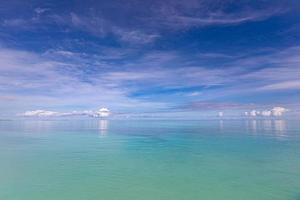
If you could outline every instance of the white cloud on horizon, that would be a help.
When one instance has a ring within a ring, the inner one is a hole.
[[[258,114],[256,110],[253,110],[249,112],[250,116],[253,116],[254,117]]]
[[[21,116],[31,117],[35,116],[42,117],[57,116],[60,116],[61,114],[62,113],[52,111],[42,110],[36,110],[32,111],[27,111],[21,114],[18,115]]]
[[[268,110],[257,111],[257,110],[246,111],[244,114],[246,115],[244,116],[249,116],[254,117],[259,116],[268,117],[272,116],[277,117],[282,116],[285,112],[289,111],[289,110],[283,107],[282,107],[276,106],[278,107],[273,107],[272,109]]]
[[[28,117],[61,117],[76,116],[80,116],[99,117],[107,117],[111,115],[111,113],[109,109],[105,108],[102,108],[97,111],[88,111],[90,110],[84,111],[79,111],[65,112],[61,112],[45,110],[39,110],[27,111],[23,113],[17,114],[17,116]]]
[[[263,110],[261,113],[262,116],[271,116],[272,115],[272,111],[270,110]]]
[[[290,111],[288,109],[281,107],[274,107],[274,109],[273,107],[271,111],[273,116],[282,116],[285,112]]]

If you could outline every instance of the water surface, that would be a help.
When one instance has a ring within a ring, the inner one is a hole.
[[[192,200],[199,199],[248,200],[300,200],[300,123],[296,121],[279,120],[205,120],[201,121],[133,120],[123,121],[117,120],[31,121],[0,121],[0,199],[11,200],[92,200],[97,199],[120,200],[155,200]]]

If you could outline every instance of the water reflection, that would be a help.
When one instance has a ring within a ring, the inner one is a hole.
[[[251,123],[251,130],[254,131],[252,132],[256,134],[258,126],[258,124],[256,120],[252,120]]]
[[[223,120],[219,120],[219,131],[222,132],[223,132],[224,128],[224,124]]]
[[[286,136],[287,128],[286,121],[281,119],[271,119],[273,120],[267,119],[269,120],[247,120],[246,123],[246,130],[252,134],[262,133],[263,134],[270,134],[274,135],[278,137],[282,137]]]
[[[98,124],[98,128],[100,132],[100,135],[103,136],[107,135],[108,128],[109,124],[108,120],[107,120],[101,119],[103,120],[100,120]]]
[[[284,120],[274,120],[274,127],[276,132],[277,130],[277,134],[281,134],[279,135],[284,136],[286,133],[286,128],[287,130],[286,125],[286,121]]]
[[[52,121],[40,121],[36,120],[38,121],[18,121],[14,127],[15,128],[18,130],[24,130],[23,133],[32,137],[36,137],[34,136],[40,137],[41,135],[45,135],[51,133],[55,128],[54,124],[56,124]]]
[[[262,123],[262,129],[269,131],[272,130],[272,120],[263,120]]]

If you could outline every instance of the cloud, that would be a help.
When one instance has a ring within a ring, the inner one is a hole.
[[[218,116],[221,117],[225,116],[224,115],[224,113],[222,112],[218,112]]]
[[[268,110],[265,110],[261,112],[261,115],[264,116],[271,116],[272,115],[272,111]]]
[[[81,16],[73,12],[70,13],[71,20],[71,24],[67,23],[68,19],[65,21],[67,25],[70,25],[101,37],[104,37],[112,35],[119,39],[120,41],[133,44],[145,44],[153,42],[155,39],[159,37],[159,34],[157,33],[144,32],[142,29],[140,30],[123,27],[115,25],[114,23],[100,16],[92,14],[89,16]]]
[[[5,27],[22,27],[29,26],[30,24],[29,22],[23,19],[19,19],[17,18],[15,19],[9,19],[3,20],[2,25]]]
[[[111,115],[111,112],[106,108],[102,108],[97,111],[79,111],[65,112],[61,112],[45,110],[39,110],[27,111],[23,113],[18,114],[17,116],[30,117],[63,117],[76,116],[80,116],[99,117],[107,117]]]
[[[207,87],[206,91],[211,87],[215,87],[215,97],[225,95],[238,95],[261,94],[275,90],[294,90],[299,88],[300,67],[300,56],[299,58],[300,47],[296,46],[276,51],[268,51],[258,55],[245,55],[237,57],[235,56],[228,58],[227,64],[222,65],[222,67],[212,68],[208,66],[202,66],[201,61],[197,62],[199,66],[190,65],[181,55],[174,52],[161,52],[149,53],[136,60],[133,60],[128,64],[123,67],[128,70],[109,72],[106,77],[107,79],[119,81],[123,85],[134,82],[141,83],[146,87],[148,82],[150,86],[169,87],[186,87],[203,86]],[[204,98],[209,98],[210,92],[200,96]],[[188,61],[194,61],[198,59],[191,56]],[[137,66],[144,66],[143,69],[137,68]],[[220,86],[220,90],[216,89]]]
[[[116,35],[121,41],[133,44],[146,44],[154,42],[156,39],[160,37],[161,36],[157,33],[146,33],[142,31],[138,30],[129,30],[118,28],[113,28],[112,31],[112,33]]]
[[[196,91],[188,94],[186,95],[189,96],[193,97],[198,96],[202,94],[201,92]]]
[[[300,81],[298,80],[294,80],[292,81],[285,81],[277,83],[275,83],[263,86],[258,89],[262,90],[295,90],[295,89],[299,90],[300,88]]]
[[[235,25],[247,22],[254,21],[258,21],[263,20],[277,14],[281,13],[283,11],[278,9],[279,10],[268,10],[270,11],[264,10],[261,11],[257,10],[247,11],[233,14],[227,13],[221,11],[209,12],[202,14],[191,16],[187,14],[183,14],[181,13],[173,15],[168,15],[165,21],[161,22],[171,27],[179,29],[190,27],[208,26],[225,25]]]
[[[194,56],[187,58],[175,51],[150,51],[138,56],[129,50],[125,54],[122,49],[100,50],[108,54],[94,54],[80,53],[64,49],[52,49],[40,54],[28,51],[0,48],[0,96],[13,96],[15,101],[9,101],[4,98],[0,99],[7,106],[2,106],[1,109],[19,112],[25,105],[26,110],[34,110],[38,108],[62,108],[66,106],[74,108],[81,107],[88,110],[95,109],[99,104],[106,105],[114,110],[127,111],[131,110],[145,112],[153,109],[157,110],[188,109],[198,111],[198,110],[227,109],[236,110],[255,107],[248,104],[244,105],[234,102],[229,103],[219,102],[222,97],[231,98],[254,94],[258,95],[265,94],[272,90],[260,90],[264,86],[289,81],[296,81],[300,75],[298,72],[300,60],[297,54],[299,47],[294,47],[273,52],[263,56],[245,56],[238,60],[234,60],[223,67],[213,68],[201,64],[197,65],[191,65],[185,61],[195,60]],[[187,103],[191,94],[196,101]],[[127,60],[128,55],[135,55],[134,59]],[[251,69],[251,66],[258,66],[258,69]],[[269,66],[264,68],[261,66]]]
[[[284,113],[288,111],[288,109],[281,107],[274,107],[274,109],[273,107],[271,111],[273,116],[282,116],[283,114]]]
[[[102,38],[113,36],[117,40],[122,43],[143,45],[153,43],[165,33],[171,33],[175,31],[180,31],[197,27],[198,28],[209,26],[237,25],[248,22],[265,20],[273,16],[279,15],[287,11],[287,5],[278,1],[270,3],[262,2],[258,5],[251,2],[238,2],[227,0],[222,1],[196,0],[190,0],[183,2],[179,0],[173,0],[161,1],[157,0],[151,1],[145,1],[136,2],[125,2],[115,1],[108,4],[92,1],[87,2],[64,7],[64,9],[43,7],[43,6],[34,8],[35,5],[29,4],[19,3],[13,6],[8,3],[2,6],[9,13],[13,13],[20,8],[26,15],[21,18],[17,16],[3,19],[2,27],[11,28],[37,30],[50,25],[56,27],[56,30],[70,31],[70,29],[82,31]]]
[[[38,7],[33,10],[39,15],[44,13],[50,10],[51,9]]]
[[[61,113],[52,111],[42,110],[36,110],[32,111],[27,111],[24,113],[19,115],[22,116],[31,117],[35,116],[42,117],[57,116],[61,115]]]
[[[128,85],[129,87],[134,86],[137,84],[143,85],[143,88],[132,88],[135,89],[143,89],[147,90],[147,88],[159,87],[167,90],[182,89],[190,87],[211,87],[220,86],[227,83],[231,81],[231,80],[224,78],[231,73],[236,73],[232,72],[218,69],[209,69],[202,67],[184,67],[184,66],[171,69],[167,67],[156,67],[160,65],[160,62],[153,66],[145,69],[129,70],[125,71],[113,71],[106,74],[104,80],[110,81],[114,80],[115,83],[125,86]],[[194,91],[188,95],[195,96],[201,94],[201,91]],[[131,64],[133,68],[140,65],[140,63],[135,63],[134,60]],[[161,64],[163,65],[164,61]]]
[[[259,112],[255,110],[253,110],[249,112],[249,115],[254,117],[255,116],[258,114],[259,114]]]
[[[108,72],[102,74],[101,67],[91,75],[86,73],[86,69],[84,65],[89,65],[83,61],[78,63],[71,60],[58,60],[54,57],[42,54],[40,55],[33,52],[0,48],[0,57],[1,61],[0,70],[0,96],[14,96],[14,101],[10,101],[2,98],[1,110],[18,111],[25,108],[34,110],[35,108],[53,107],[82,107],[88,109],[93,109],[100,104],[106,105],[115,110],[121,111],[125,109],[142,110],[152,107],[159,108],[165,107],[166,104],[154,101],[141,100],[129,97],[127,89],[121,85],[117,84],[116,80],[104,78],[108,76]],[[73,56],[79,58],[77,54]]]
[[[272,109],[268,110],[256,111],[258,110],[252,110],[248,112],[248,111],[245,112],[245,116],[249,116],[253,117],[260,116],[266,117],[275,116],[275,117],[282,116],[285,112],[289,111],[289,110],[283,107],[273,107]]]
[[[205,101],[194,101],[188,103],[182,107],[180,107],[181,109],[194,110],[232,110],[237,110],[250,107],[254,105],[249,104],[231,103],[223,102]]]
[[[71,11],[71,19],[72,25],[83,30],[103,37],[109,34],[115,35],[120,40],[124,42],[144,44],[154,42],[162,33],[184,30],[196,27],[216,26],[225,25],[236,25],[247,22],[263,20],[276,15],[286,12],[286,6],[277,3],[269,4],[261,4],[258,9],[257,5],[249,3],[236,3],[236,5],[230,1],[218,2],[202,0],[197,1],[193,0],[183,3],[177,0],[175,1],[151,1],[150,6],[146,5],[150,2],[133,3],[120,7],[118,3],[112,5],[119,7],[119,13],[100,12],[105,8],[105,5],[99,4],[94,4],[95,9],[90,9],[89,15],[81,15]],[[239,9],[229,12],[231,6],[237,6]],[[131,18],[132,23],[128,23],[128,17]]]
[[[47,14],[44,18],[44,14],[49,11],[51,9],[38,7],[34,9],[33,12],[28,15],[26,16],[28,17],[20,17],[3,19],[2,23],[0,23],[0,25],[6,28],[20,29],[27,30],[35,30],[49,24],[53,24],[54,22],[49,21]],[[22,12],[24,11],[23,9]],[[11,11],[14,12],[16,11]]]
[[[107,108],[102,108],[100,109],[98,110],[100,111],[95,112],[93,116],[96,117],[107,117],[111,115],[111,113],[109,109]]]

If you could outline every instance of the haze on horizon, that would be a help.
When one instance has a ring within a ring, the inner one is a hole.
[[[111,111],[126,116],[132,114],[190,117],[197,116],[240,116],[245,114],[253,116],[280,116],[284,113],[292,117],[300,117],[300,4],[297,0],[279,1],[235,1],[201,0],[133,1],[129,0],[97,1],[92,0],[67,2],[57,1],[29,1],[14,0],[1,2],[0,13],[0,118],[11,118],[25,114],[46,113],[56,115],[94,115],[101,107],[106,107]]]

